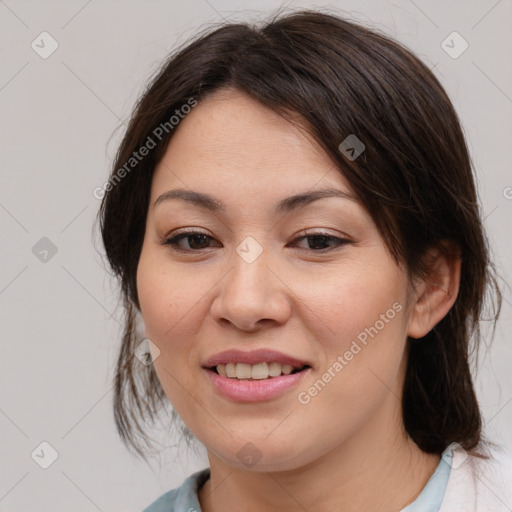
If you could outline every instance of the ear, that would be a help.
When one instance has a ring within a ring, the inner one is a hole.
[[[136,338],[137,340],[141,340],[145,338],[147,338],[146,330],[144,322],[141,311],[136,308],[134,308],[135,314],[135,328]]]
[[[460,280],[461,258],[458,248],[444,241],[442,250],[438,248],[430,248],[424,256],[424,261],[427,272],[425,276],[417,279],[413,293],[413,301],[409,320],[408,335],[412,338],[420,338],[426,335],[439,322],[443,319],[453,305],[458,295]]]

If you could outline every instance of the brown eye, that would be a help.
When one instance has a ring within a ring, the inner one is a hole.
[[[173,237],[165,240],[162,244],[170,246],[174,249],[184,251],[198,251],[209,247],[209,241],[214,240],[213,238],[203,233],[199,232],[184,232]],[[183,240],[188,240],[185,246],[179,243]]]
[[[295,242],[303,240],[307,240],[309,247],[304,248],[307,250],[311,250],[315,252],[319,252],[333,250],[349,243],[350,243],[350,240],[343,238],[338,237],[325,233],[316,233],[314,234],[307,234],[303,236],[298,237],[293,241]]]

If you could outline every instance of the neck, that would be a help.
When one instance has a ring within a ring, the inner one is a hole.
[[[335,510],[350,512],[373,510],[396,512],[415,500],[421,492],[438,465],[440,456],[423,453],[408,436],[402,425],[401,418],[397,414],[395,424],[377,417],[353,435],[351,439],[329,451],[325,455],[302,467],[287,471],[261,472],[229,466],[223,461],[209,452],[211,477],[199,491],[199,499],[203,512],[217,512],[233,509],[243,512],[258,512],[310,510],[320,511]]]

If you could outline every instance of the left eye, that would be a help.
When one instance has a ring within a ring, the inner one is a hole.
[[[310,249],[315,251],[315,252],[332,250],[345,244],[349,243],[349,240],[343,238],[337,237],[327,234],[313,234],[309,235],[306,235],[296,238],[295,241],[304,240],[308,240],[308,244],[312,245]],[[319,247],[319,246],[327,245],[327,247]],[[311,240],[313,243],[311,244]]]
[[[177,250],[193,251],[197,249],[201,249],[208,248],[202,246],[205,241],[209,240],[214,240],[213,238],[203,233],[199,232],[186,232],[177,235],[165,241],[163,245],[168,245]],[[189,239],[189,247],[184,247],[178,244],[184,239]]]
[[[208,241],[215,239],[201,232],[184,232],[164,241],[162,245],[167,245],[176,250],[180,251],[196,252],[208,248]],[[340,247],[351,242],[350,240],[343,238],[333,236],[326,233],[316,233],[314,234],[309,234],[297,237],[293,242],[297,242],[303,240],[307,240],[310,247],[304,249],[316,252],[326,252]],[[188,239],[188,247],[183,247],[180,242]]]

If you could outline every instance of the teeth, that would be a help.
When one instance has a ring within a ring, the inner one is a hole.
[[[282,365],[282,372],[286,375],[290,374],[293,370],[293,367],[290,365]]]
[[[281,373],[281,366],[283,366],[279,363],[274,362],[269,364],[269,374],[271,377],[275,377],[280,375]]]
[[[236,364],[233,363],[229,363],[225,365],[225,369],[226,375],[228,378],[236,378],[237,373],[236,372]]]
[[[236,377],[239,379],[247,379],[252,377],[252,374],[251,365],[243,363],[237,363],[236,366]]]
[[[243,363],[234,363],[220,364],[216,366],[218,374],[224,377],[240,379],[247,379],[262,380],[271,377],[276,377],[282,374],[287,375],[291,374],[294,369],[292,365],[282,364],[275,362],[267,363],[266,361],[255,365]]]
[[[251,370],[251,378],[261,380],[259,379],[264,379],[268,378],[269,374],[269,369],[268,364],[265,362],[256,365],[252,365]]]

